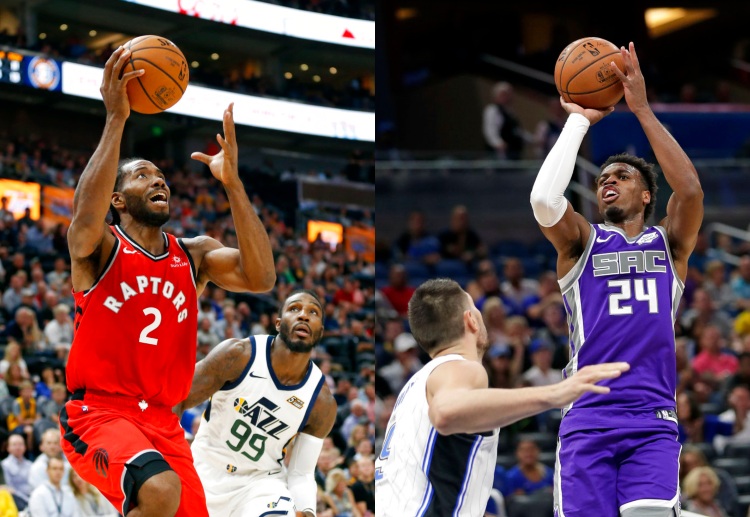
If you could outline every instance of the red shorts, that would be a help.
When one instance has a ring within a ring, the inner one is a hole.
[[[137,505],[137,491],[146,479],[170,468],[177,473],[182,483],[181,498],[176,517],[208,517],[204,490],[194,467],[191,451],[177,417],[168,406],[147,406],[135,398],[123,396],[111,396],[87,392],[83,395],[77,392],[72,399],[66,403],[60,415],[62,449],[72,467],[82,478],[98,488],[123,515]]]

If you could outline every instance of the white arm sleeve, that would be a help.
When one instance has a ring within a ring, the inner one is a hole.
[[[542,227],[551,227],[558,223],[565,213],[568,203],[564,195],[574,171],[576,158],[590,123],[582,114],[573,113],[569,115],[565,125],[558,139],[544,161],[533,186],[530,199],[535,218]]]
[[[316,515],[317,503],[317,486],[314,476],[315,467],[323,446],[323,439],[315,437],[309,434],[301,433],[297,437],[291,455],[288,468],[288,487],[291,494],[297,511],[302,512],[306,511]]]

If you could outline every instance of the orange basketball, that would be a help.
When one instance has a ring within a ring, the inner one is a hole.
[[[577,40],[568,45],[560,54],[556,63],[554,74],[555,83],[558,91],[565,101],[575,103],[585,108],[605,109],[615,105],[622,97],[624,93],[623,85],[610,66],[610,62],[614,61],[620,70],[624,70],[622,57],[619,48],[609,41],[594,36]]]
[[[127,92],[131,107],[134,111],[145,114],[152,114],[161,112],[175,105],[182,97],[188,84],[189,72],[186,58],[180,49],[171,41],[163,37],[152,35],[145,35],[133,39],[124,44],[125,48],[130,50],[131,54],[129,60],[123,68],[123,73],[141,69],[145,69],[145,74],[134,78],[127,83]]]

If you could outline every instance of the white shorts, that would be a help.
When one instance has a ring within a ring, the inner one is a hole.
[[[214,517],[295,517],[296,511],[292,498],[284,479],[272,478],[267,479],[255,477],[249,479],[245,476],[236,476],[216,471],[196,459],[195,465],[204,488],[209,516]]]

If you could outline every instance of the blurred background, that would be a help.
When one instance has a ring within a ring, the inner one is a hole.
[[[429,277],[453,277],[470,293],[482,312],[493,344],[484,359],[492,387],[512,387],[556,382],[568,360],[568,332],[555,271],[557,254],[538,229],[528,200],[537,171],[565,122],[552,77],[556,59],[568,42],[594,35],[624,47],[633,40],[645,78],[651,106],[695,163],[705,194],[705,222],[693,255],[676,326],[679,379],[677,406],[683,450],[681,477],[683,507],[709,514],[746,517],[750,501],[750,195],[750,41],[744,28],[750,20],[749,6],[725,2],[630,2],[613,7],[615,15],[605,14],[599,5],[527,1],[522,3],[385,0],[377,4],[376,190],[379,215],[376,227],[377,389],[387,408],[377,427],[383,429],[400,386],[429,358],[420,352],[409,332],[406,310],[413,289]],[[493,494],[487,516],[552,516],[552,469],[559,411],[514,424],[502,432]],[[600,222],[591,182],[607,156],[625,151],[654,160],[643,131],[622,100],[614,112],[587,132],[566,197],[589,221]],[[661,177],[655,217],[663,217],[671,190]]]
[[[39,442],[44,429],[57,428],[57,412],[67,397],[63,378],[72,335],[73,303],[66,236],[74,188],[101,135],[106,114],[98,90],[105,61],[116,47],[139,35],[154,34],[170,39],[183,51],[190,65],[190,84],[182,101],[159,115],[130,114],[120,156],[143,156],[164,170],[172,192],[171,219],[165,229],[178,236],[210,235],[228,246],[237,246],[227,198],[206,167],[188,158],[193,150],[216,154],[223,108],[234,101],[242,181],[272,241],[278,281],[274,291],[261,295],[233,294],[209,284],[200,300],[198,360],[225,338],[273,332],[278,305],[294,288],[315,289],[326,304],[326,333],[314,354],[340,407],[336,425],[326,443],[316,472],[320,498],[319,515],[335,516],[343,512],[328,494],[351,490],[362,516],[374,513],[373,478],[374,413],[379,402],[374,391],[374,253],[375,3],[370,0],[207,1],[97,0],[3,0],[0,5],[0,299],[0,452],[5,480],[0,480],[22,510],[33,486],[13,468],[7,469],[9,435],[24,437],[14,449],[19,466],[46,454]],[[182,423],[190,440],[200,420],[200,409],[184,413]],[[36,411],[29,415],[22,390],[31,381]]]

